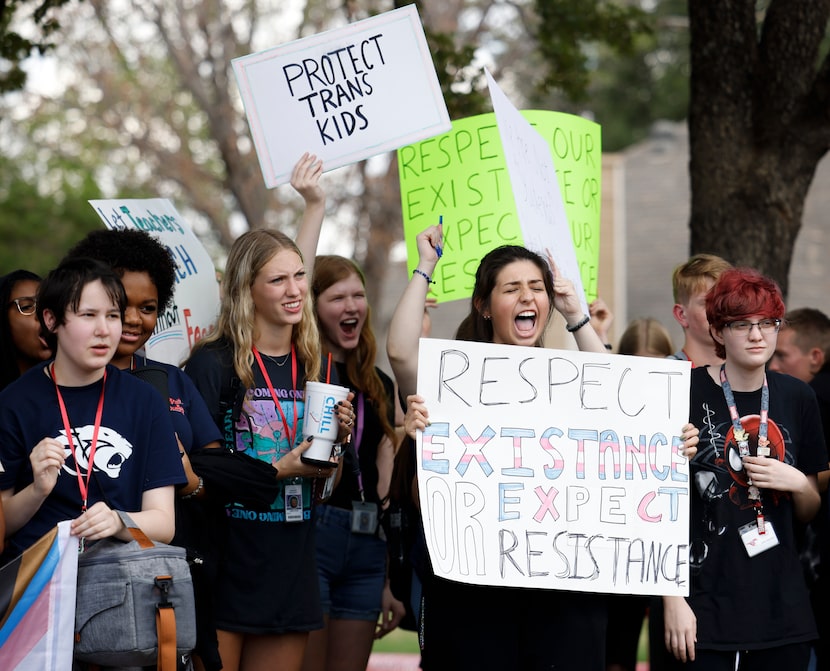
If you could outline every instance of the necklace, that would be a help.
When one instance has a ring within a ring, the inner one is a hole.
[[[266,358],[279,367],[283,367],[287,362],[290,356],[290,352],[284,355],[278,356],[268,355],[260,352],[261,356]]]
[[[293,414],[293,425],[289,425],[278,398],[270,378],[260,356],[261,353],[254,347],[252,350],[259,366],[261,372],[267,384],[273,402],[283,424],[284,434],[289,442],[289,449],[293,449],[297,431],[298,413],[296,399],[296,394],[292,394]],[[295,351],[292,343],[291,353],[292,367],[292,391],[296,391],[297,387],[297,364]]]

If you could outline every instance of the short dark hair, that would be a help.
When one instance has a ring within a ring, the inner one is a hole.
[[[163,312],[169,305],[173,296],[176,278],[176,263],[169,249],[156,238],[144,231],[133,229],[100,229],[90,232],[69,251],[68,257],[84,257],[97,259],[110,265],[120,277],[125,271],[136,272],[147,272],[158,293],[159,313]]]
[[[38,288],[36,313],[41,329],[41,335],[54,352],[57,348],[57,338],[54,332],[47,327],[44,318],[44,311],[49,310],[55,317],[55,327],[66,324],[66,311],[76,311],[85,287],[92,282],[101,281],[108,295],[118,307],[123,321],[126,308],[126,295],[122,283],[111,266],[96,259],[80,257],[67,257],[45,277]]]

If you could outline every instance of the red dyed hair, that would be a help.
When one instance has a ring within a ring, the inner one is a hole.
[[[775,281],[750,268],[735,268],[724,271],[717,282],[706,296],[706,313],[710,328],[721,332],[728,323],[734,321],[757,315],[763,318],[784,318],[785,306],[780,288]],[[722,344],[715,342],[716,355],[725,359],[725,349]]]

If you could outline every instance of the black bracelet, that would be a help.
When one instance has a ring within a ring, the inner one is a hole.
[[[566,324],[566,331],[573,333],[577,331],[583,327],[590,322],[590,318],[588,315],[584,315],[584,316],[579,322],[572,326]]]
[[[426,273],[417,268],[413,269],[413,274],[417,274],[421,276],[426,280],[428,284],[435,284],[435,281]]]
[[[606,350],[611,351],[613,350],[613,345],[609,343],[605,343],[604,346]]]

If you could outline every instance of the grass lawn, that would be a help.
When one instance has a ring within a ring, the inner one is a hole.
[[[410,653],[419,654],[420,651],[416,632],[409,631],[398,628],[391,632],[381,639],[375,641],[373,647],[373,652],[390,653]]]

